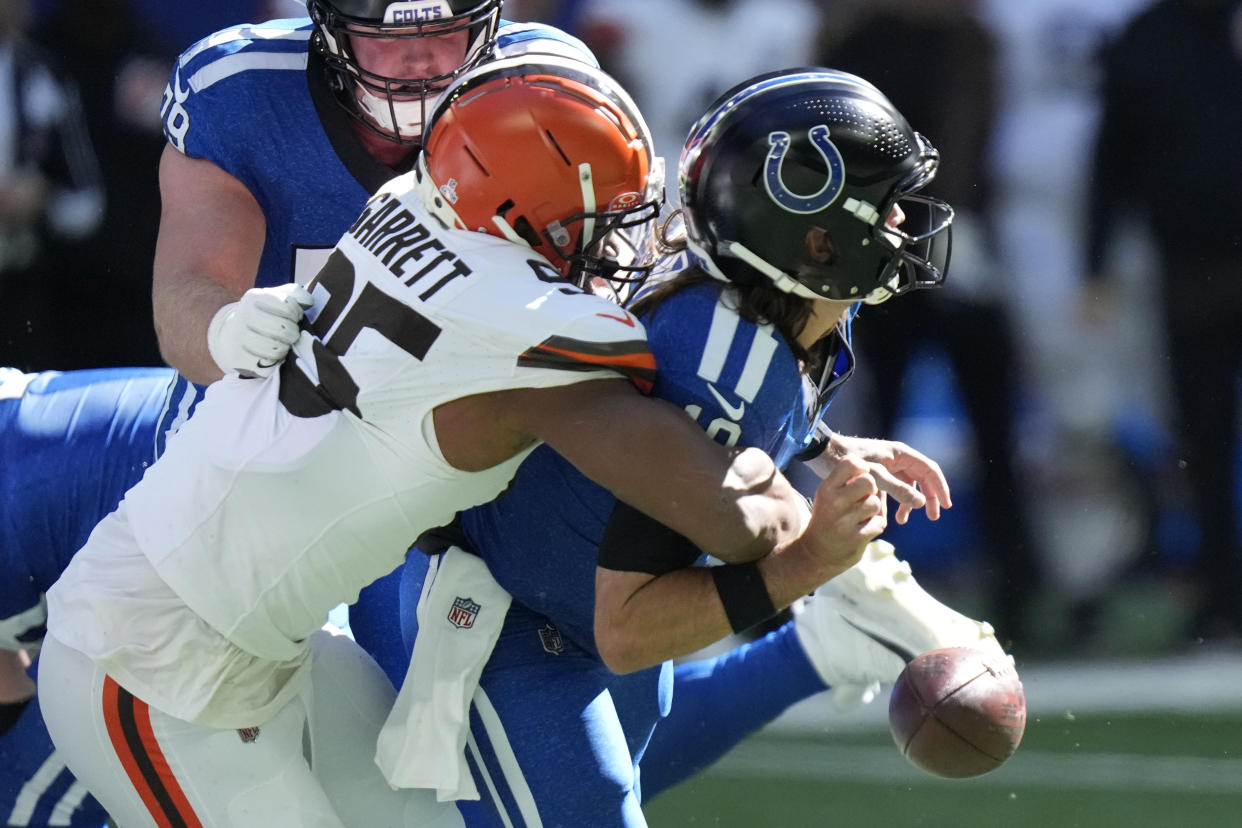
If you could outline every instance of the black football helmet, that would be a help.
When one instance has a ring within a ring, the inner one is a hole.
[[[348,113],[374,132],[398,143],[417,143],[421,138],[422,128],[439,93],[455,78],[487,57],[494,48],[503,0],[307,0],[307,9],[316,27],[311,46],[325,61],[333,90]],[[459,64],[442,73],[427,77],[403,78],[371,72],[359,63],[354,44],[359,37],[405,42],[414,49],[419,39],[453,36],[465,32],[465,50]]]
[[[713,277],[745,283],[767,278],[783,291],[810,298],[876,303],[913,289],[941,285],[948,266],[953,209],[943,201],[915,194],[933,179],[940,156],[876,87],[859,77],[832,69],[806,68],[770,73],[742,83],[720,97],[692,129],[679,161],[679,184],[690,251]],[[888,221],[896,204],[906,217],[898,227]],[[818,250],[809,240],[818,231]]]

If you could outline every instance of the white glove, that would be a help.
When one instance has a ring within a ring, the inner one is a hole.
[[[207,342],[210,355],[224,373],[235,372],[244,377],[268,377],[275,371],[299,336],[299,324],[305,311],[313,302],[311,295],[299,284],[290,283],[268,288],[253,288],[245,292],[239,301],[223,306],[212,319],[207,332]]]

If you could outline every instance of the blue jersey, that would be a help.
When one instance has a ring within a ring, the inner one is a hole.
[[[43,593],[55,581],[98,522],[116,507],[125,491],[140,478],[151,461],[156,424],[165,405],[165,393],[173,371],[165,368],[125,368],[43,373],[31,376],[6,371],[0,375],[0,499],[5,504],[0,516],[0,619],[6,619],[37,606]],[[24,383],[24,393],[14,396],[3,392]]]
[[[493,652],[482,673],[471,715],[468,757],[482,800],[458,803],[467,826],[534,824],[526,815],[537,811],[544,825],[642,826],[640,764],[665,786],[713,759],[752,728],[718,723],[718,741],[695,737],[704,710],[689,709],[674,731],[693,742],[660,746],[652,758],[650,737],[671,712],[676,681],[670,662],[618,678],[601,661],[593,637],[594,581],[598,545],[616,500],[550,449],[541,446],[523,463],[508,492],[459,516],[466,547],[485,558],[493,576],[514,598]],[[840,349],[821,389],[807,381],[790,346],[772,326],[755,324],[738,316],[725,285],[706,281],[680,290],[642,318],[658,368],[653,394],[684,408],[718,443],[764,448],[782,467],[810,442],[835,379],[847,375],[853,362],[848,346]],[[751,658],[780,664],[779,676],[765,674],[760,680],[778,685],[755,699],[742,681],[733,691],[719,685],[706,695],[726,708],[739,692],[762,721],[795,699],[823,689],[822,682],[794,679],[790,654],[799,649],[789,625],[756,643],[756,650],[713,666],[727,686]],[[412,606],[418,593],[420,561],[407,562],[406,606]]]
[[[213,34],[188,48],[175,63],[160,108],[167,142],[187,156],[210,161],[242,182],[259,203],[266,221],[266,235],[254,286],[267,287],[294,281],[305,284],[318,272],[329,252],[355,220],[370,196],[398,172],[372,157],[353,134],[353,121],[329,91],[323,61],[308,48],[314,26],[306,17],[235,26]],[[595,59],[580,41],[548,26],[502,23],[497,38],[497,53],[528,48],[537,41],[550,42],[591,62]],[[203,392],[178,375],[165,431],[175,431],[189,414]]]
[[[764,449],[782,466],[805,444],[817,415],[815,400],[786,341],[769,325],[757,325],[741,318],[728,302],[728,293],[715,283],[704,283],[679,291],[642,319],[659,369],[653,394],[688,411],[713,438],[725,445],[755,446]],[[537,449],[522,465],[509,491],[493,502],[465,512],[460,520],[472,549],[486,560],[493,575],[521,604],[552,619],[562,634],[593,654],[594,575],[597,547],[616,499],[609,492],[589,480],[547,446]]]
[[[142,476],[153,455],[153,443],[172,369],[122,368],[28,375],[0,368],[0,525],[0,630],[9,645],[36,644],[42,637],[44,617],[42,598],[97,523],[117,505],[126,490]],[[107,818],[104,810],[68,772],[54,751],[35,698],[26,707],[14,727],[0,737],[0,813],[11,826],[102,826]]]

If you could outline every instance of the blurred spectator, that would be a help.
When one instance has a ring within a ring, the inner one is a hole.
[[[826,28],[819,63],[853,72],[875,82],[941,152],[941,170],[927,192],[949,201],[957,211],[950,277],[944,290],[915,292],[899,301],[861,309],[854,331],[860,366],[872,378],[879,421],[867,424],[875,434],[893,434],[911,368],[927,356],[926,345],[938,345],[950,359],[972,427],[978,463],[978,500],[985,557],[987,601],[982,614],[997,625],[999,638],[1025,643],[1028,608],[1040,584],[1040,569],[1024,491],[1016,470],[1015,426],[1022,369],[1004,299],[1007,277],[995,267],[991,221],[994,204],[986,154],[994,125],[997,79],[997,46],[994,36],[978,17],[975,0],[874,0],[847,5]]]
[[[579,13],[588,0],[507,0],[504,5],[504,17],[509,20],[521,22],[543,22],[561,29],[572,34],[577,34]]]
[[[1132,225],[1124,242],[1125,290],[1114,295],[1116,313],[1108,326],[1084,326],[1078,312],[1091,142],[1099,112],[1100,47],[1146,0],[1042,0],[1038,3],[986,0],[981,8],[999,41],[1000,79],[997,119],[990,152],[995,194],[992,216],[996,232],[996,254],[1005,277],[1005,300],[1016,328],[1024,374],[1022,421],[1018,442],[1045,579],[1039,626],[1031,632],[1049,644],[1113,648],[1110,607],[1117,606],[1119,581],[1151,558],[1156,521],[1166,521],[1153,507],[1149,461],[1166,417],[1158,346],[1150,332],[1159,327],[1143,274],[1150,266],[1150,246]]]
[[[50,352],[58,326],[51,290],[56,270],[60,265],[54,245],[62,240],[86,237],[99,223],[104,199],[98,164],[90,143],[77,92],[71,78],[27,38],[28,0],[0,0],[0,364],[31,369],[52,368]]]
[[[55,267],[44,282],[53,317],[34,315],[53,336],[49,337],[40,366],[60,369],[161,364],[152,320],[150,278],[160,211],[157,168],[164,144],[159,108],[173,58],[194,40],[232,23],[306,14],[299,0],[234,0],[188,6],[137,0],[42,0],[33,39],[58,56],[58,62],[79,88],[82,107],[100,163],[106,204],[101,223],[90,236],[57,246]],[[109,319],[108,337],[97,336],[97,319]]]
[[[1242,560],[1239,555],[1235,470],[1238,456],[1238,382],[1242,359],[1242,190],[1242,155],[1237,148],[1242,128],[1242,7],[1240,0],[1160,0],[1136,16],[1108,47],[1104,68],[1103,103],[1094,156],[1087,256],[1088,292],[1096,315],[1108,311],[1108,242],[1123,208],[1134,208],[1149,227],[1158,253],[1159,305],[1163,315],[1180,448],[1202,535],[1195,577],[1198,605],[1192,633],[1206,638],[1242,634]]]
[[[994,216],[997,232],[997,250],[1008,273],[1007,297],[1022,344],[1037,415],[1042,416],[1040,441],[1046,445],[1062,442],[1063,432],[1097,437],[1111,429],[1117,407],[1139,405],[1155,414],[1160,395],[1151,389],[1158,377],[1152,372],[1117,378],[1118,359],[1141,372],[1151,362],[1117,352],[1116,343],[1133,336],[1132,330],[1085,331],[1075,313],[1082,265],[1090,146],[1099,108],[1099,50],[1111,34],[1147,0],[1044,0],[1038,3],[986,0],[987,18],[1000,43],[1000,90],[991,157],[996,194]],[[1148,336],[1142,297],[1127,295],[1126,324]],[[1132,245],[1133,270],[1142,265],[1146,252]]]
[[[302,0],[210,0],[206,2],[168,2],[164,0],[133,0],[135,11],[158,39],[161,49],[175,56],[194,42],[221,29],[243,22],[258,22],[274,18],[303,17],[307,14]]]
[[[41,21],[33,35],[49,49],[57,49],[62,64],[81,90],[82,106],[100,161],[107,203],[100,226],[87,239],[58,247],[58,278],[51,287],[57,333],[52,349],[53,369],[161,364],[152,321],[150,275],[160,208],[157,180],[158,162],[163,143],[158,112],[172,57],[158,53],[155,42],[129,0],[60,0]],[[97,330],[101,319],[107,319],[108,336],[102,338]]]
[[[819,5],[811,0],[627,0],[583,0],[575,10],[574,32],[592,48],[604,69],[621,80],[643,112],[652,132],[656,153],[665,156],[674,185],[677,159],[694,117],[726,89],[761,72],[809,64],[820,15]],[[676,198],[676,186],[669,187],[666,196]]]

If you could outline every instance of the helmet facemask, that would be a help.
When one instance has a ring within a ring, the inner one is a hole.
[[[628,194],[616,200],[603,211],[587,211],[571,216],[559,223],[559,227],[568,227],[580,222],[582,226],[575,249],[563,249],[549,233],[548,240],[568,264],[567,278],[582,288],[622,303],[645,281],[658,255],[655,236],[656,223],[663,201],[663,158],[652,158],[646,191],[642,195]]]
[[[375,9],[365,15],[345,13],[339,0],[310,0],[307,6],[316,25],[315,47],[324,59],[336,97],[349,114],[373,133],[399,144],[417,144],[438,97],[454,79],[489,56],[494,46],[502,0],[485,0],[456,15],[447,0],[415,0],[392,3],[363,3]],[[461,57],[448,69],[426,77],[399,77],[377,73],[364,67],[358,57],[359,43],[372,42],[401,43],[404,49],[417,49],[419,40],[424,41],[422,48],[444,50],[450,40],[460,40]],[[436,46],[425,45],[435,39]]]
[[[895,205],[905,217],[899,225],[877,224],[873,237],[876,243],[894,247],[894,255],[885,263],[877,281],[879,285],[867,294],[862,301],[874,305],[916,289],[936,287],[943,283],[949,265],[951,250],[951,226],[954,216],[953,208],[942,200],[917,193],[934,178],[939,162],[939,154],[921,134],[915,133],[920,149],[920,160],[913,172],[895,188],[894,195],[878,213],[887,218]]]

